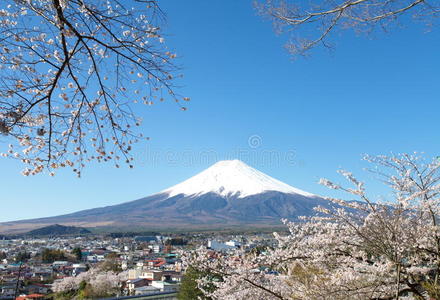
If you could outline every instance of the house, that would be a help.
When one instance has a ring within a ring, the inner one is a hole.
[[[236,244],[235,242],[231,241],[225,243],[221,243],[217,241],[213,240],[211,242],[211,239],[208,243],[207,248],[216,251],[222,252],[226,252],[230,250],[236,249],[239,245],[238,243]]]
[[[32,279],[37,280],[44,281],[48,280],[52,277],[53,273],[52,269],[48,268],[38,268],[34,270],[31,276]]]
[[[88,268],[87,267],[86,265],[82,264],[73,264],[72,266],[73,270],[72,272],[72,276],[76,276],[80,274],[81,273],[86,272]]]
[[[238,248],[241,246],[240,242],[234,240],[230,240],[230,241],[225,242],[225,245]]]
[[[12,285],[6,285],[4,286],[0,286],[0,297],[4,298],[13,297],[15,296],[15,289],[16,287]]]
[[[52,264],[52,265],[54,268],[58,268],[63,267],[69,265],[69,262],[67,261],[54,261]]]
[[[145,270],[147,271],[143,271],[139,277],[142,278],[144,278],[152,281],[156,281],[161,280],[163,273],[162,271],[156,270]]]
[[[159,244],[156,244],[152,245],[151,249],[153,250],[153,253],[160,253],[162,248]]]
[[[142,273],[142,270],[140,269],[130,269],[128,272],[128,278],[131,279],[136,279],[140,277]]]
[[[158,258],[156,259],[146,260],[146,264],[151,268],[159,268],[166,264],[166,260],[163,258]]]
[[[151,285],[156,288],[160,289],[160,291],[165,292],[169,292],[178,291],[179,289],[179,283],[160,281],[153,281]]]
[[[150,285],[151,283],[151,281],[147,279],[143,278],[138,278],[136,279],[131,279],[127,281],[127,286],[129,294],[134,294],[135,289],[138,288]]]
[[[96,255],[88,255],[86,259],[89,262],[93,263],[100,262],[105,260],[105,256],[104,255],[100,255],[94,254]]]
[[[35,284],[30,285],[26,287],[28,293],[31,294],[47,294],[50,292],[50,288],[48,285],[35,283]]]
[[[181,282],[182,276],[184,276],[180,273],[173,271],[164,271],[162,275],[161,281],[171,282]]]

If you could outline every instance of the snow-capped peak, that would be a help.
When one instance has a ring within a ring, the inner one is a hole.
[[[191,195],[200,195],[208,193],[215,193],[223,196],[234,195],[240,198],[262,193],[268,191],[275,191],[292,194],[297,194],[309,197],[313,197],[314,195],[293,187],[271,177],[247,165],[239,160],[224,160],[216,163],[207,169],[183,182],[163,191],[162,193],[168,193],[170,197],[180,194]]]

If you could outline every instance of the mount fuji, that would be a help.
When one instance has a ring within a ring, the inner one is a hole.
[[[313,208],[320,205],[328,208],[329,202],[323,198],[288,185],[261,172],[238,160],[227,160],[218,162],[207,169],[189,179],[156,194],[137,200],[116,205],[86,210],[60,216],[4,223],[0,224],[0,231],[23,231],[53,224],[71,225],[86,227],[131,227],[156,229],[175,228],[218,228],[232,226],[267,226],[280,225],[282,218],[294,220],[301,216],[309,216],[314,214]]]

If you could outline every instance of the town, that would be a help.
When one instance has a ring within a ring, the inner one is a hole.
[[[91,299],[111,299],[130,296],[134,299],[176,299],[186,267],[182,262],[182,256],[197,248],[204,247],[213,253],[226,253],[238,248],[250,250],[260,245],[274,242],[270,234],[223,234],[219,233],[173,234],[162,235],[156,232],[149,235],[123,234],[117,234],[52,237],[12,238],[4,237],[0,242],[0,299],[71,299],[75,297]]]

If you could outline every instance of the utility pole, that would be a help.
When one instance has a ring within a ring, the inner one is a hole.
[[[19,269],[18,273],[16,286],[15,291],[15,295],[14,299],[16,299],[18,296],[19,288],[19,284],[21,275],[21,271],[23,264],[24,263],[20,262]]]

